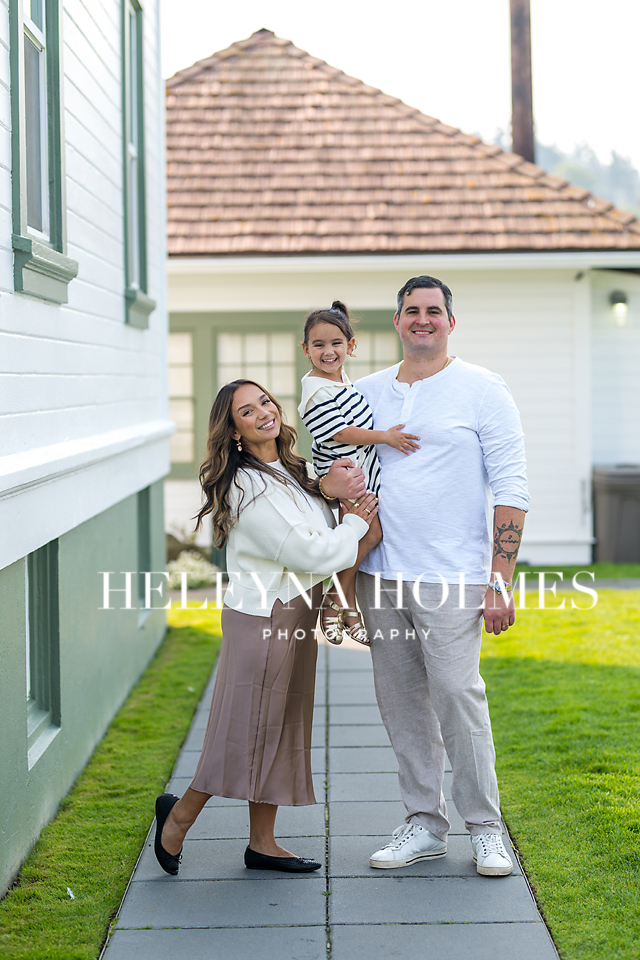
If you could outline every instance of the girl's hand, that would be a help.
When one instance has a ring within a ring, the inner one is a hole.
[[[370,527],[374,517],[378,514],[378,501],[373,493],[366,493],[363,497],[359,498],[357,502],[345,501],[341,501],[341,505],[343,514],[354,514],[363,518]]]
[[[412,434],[400,432],[402,427],[406,424],[402,423],[388,429],[385,433],[386,438],[385,443],[390,446],[401,451],[407,456],[421,448],[414,442],[421,438]]]

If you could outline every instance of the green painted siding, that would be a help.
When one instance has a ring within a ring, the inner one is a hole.
[[[42,827],[53,815],[164,635],[165,615],[160,611],[143,615],[137,610],[102,610],[102,571],[115,571],[111,586],[124,586],[120,571],[138,570],[138,495],[134,495],[58,538],[60,665],[60,730],[37,761],[28,769],[27,750],[25,563],[24,559],[0,571],[0,697],[3,733],[0,743],[0,768],[2,772],[3,831],[0,840],[0,893],[8,886]],[[148,488],[152,570],[165,569],[165,545],[163,511],[163,485],[161,480]],[[122,594],[112,594],[112,606],[123,606]],[[135,607],[138,588],[134,580],[132,594]]]
[[[189,332],[193,337],[194,373],[194,399],[195,459],[193,463],[172,464],[170,479],[197,479],[199,466],[205,456],[208,419],[212,403],[218,388],[216,373],[217,369],[217,333],[261,333],[294,332],[297,345],[302,339],[305,314],[293,311],[284,312],[266,311],[260,314],[246,312],[230,313],[171,313],[170,318],[170,331],[174,333]],[[393,330],[391,312],[382,310],[356,311],[359,318],[356,334]],[[311,458],[311,440],[307,431],[298,419],[294,425],[299,434],[298,449],[304,457]],[[299,401],[299,381],[309,368],[308,362],[298,346],[296,356],[297,397]],[[389,364],[397,361],[397,355],[388,359]]]

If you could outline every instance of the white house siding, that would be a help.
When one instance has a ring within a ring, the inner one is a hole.
[[[11,239],[12,233],[11,161],[11,120],[9,50],[9,6],[7,0],[0,0],[0,290],[12,289],[13,282],[12,269],[13,259]],[[0,402],[3,398],[4,390],[0,395]]]
[[[146,209],[148,295],[157,303],[145,330],[125,324],[124,220],[123,199],[121,0],[62,0],[63,86],[67,255],[79,263],[78,276],[68,284],[68,303],[61,305],[14,292],[11,202],[11,135],[8,3],[0,0],[0,732],[0,768],[4,771],[0,833],[0,895],[6,889],[41,828],[54,813],[94,749],[113,716],[165,634],[164,612],[134,609],[123,609],[122,593],[112,595],[112,609],[102,611],[102,570],[114,571],[112,586],[123,587],[122,571],[137,571],[143,543],[153,570],[162,570],[165,562],[162,479],[169,469],[169,438],[174,426],[167,420],[164,144],[164,88],[159,69],[159,3],[143,0]],[[31,641],[26,584],[27,555],[56,538],[58,544],[59,659],[59,711],[33,750],[28,738],[27,651]]]
[[[589,441],[589,358],[584,342],[588,337],[588,303],[581,294],[587,279],[575,280],[576,271],[526,271],[449,274],[458,324],[451,338],[451,352],[500,374],[508,383],[520,412],[525,435],[531,502],[520,558],[535,563],[588,562],[591,558],[592,521],[588,493],[591,464]]]
[[[388,309],[391,326],[397,291],[409,277],[424,273],[440,277],[452,287],[457,326],[451,340],[450,352],[501,374],[509,385],[521,413],[526,442],[531,499],[520,558],[531,563],[587,563],[591,560],[592,528],[590,480],[594,455],[592,451],[591,322],[592,284],[596,305],[602,274],[598,268],[608,265],[639,267],[639,254],[577,254],[541,254],[361,257],[169,260],[169,312],[233,311],[262,310],[299,310],[302,318],[308,309],[342,298],[352,310]],[[640,358],[636,345],[634,359],[628,358],[629,382],[622,384],[616,397],[610,387],[612,414],[639,399],[640,381],[631,375]],[[594,359],[596,397],[601,388]],[[625,459],[629,458],[632,444],[627,441]],[[628,331],[614,331],[631,336],[631,324]],[[601,350],[594,339],[595,355]],[[173,495],[167,482],[168,500]]]
[[[596,271],[592,276],[593,301],[592,322],[593,361],[593,458],[596,465],[635,464],[640,465],[640,277],[625,273],[609,271]],[[624,327],[615,326],[609,295],[618,290],[625,292],[628,298],[628,318]]]
[[[66,178],[67,254],[79,263],[78,277],[69,284],[69,303],[61,306],[13,293],[11,230],[10,113],[9,109],[8,6],[0,3],[0,98],[0,197],[3,228],[0,249],[0,389],[1,421],[0,475],[4,494],[18,494],[0,500],[0,528],[10,533],[0,545],[0,568],[163,476],[168,468],[166,377],[166,313],[164,283],[165,240],[163,94],[159,65],[157,2],[144,2],[144,48],[148,293],[157,303],[146,331],[125,325],[123,216],[121,0],[99,3],[65,0],[63,8],[63,89]],[[125,452],[120,452],[122,436],[113,431],[126,431]],[[33,476],[33,463],[48,463]],[[55,476],[44,495],[40,485]],[[90,466],[103,451],[98,470]]]

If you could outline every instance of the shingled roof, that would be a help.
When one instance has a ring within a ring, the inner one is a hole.
[[[315,58],[267,30],[262,30],[167,80],[168,244],[170,256],[275,255],[640,249],[640,224],[632,215],[514,155],[442,123]]]

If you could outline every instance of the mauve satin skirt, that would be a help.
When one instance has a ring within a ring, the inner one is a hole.
[[[223,606],[222,621],[223,642],[202,753],[190,787],[194,790],[216,796],[288,806],[315,804],[310,757],[317,647],[315,629],[323,586],[319,584],[312,590],[313,608],[309,609],[302,595],[290,601],[287,610],[279,600],[275,603],[270,616],[258,618]]]

